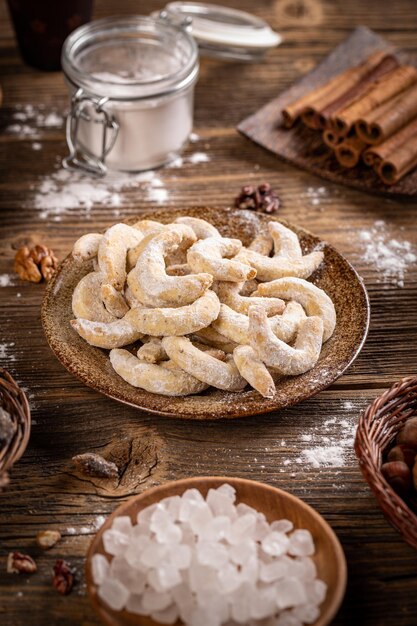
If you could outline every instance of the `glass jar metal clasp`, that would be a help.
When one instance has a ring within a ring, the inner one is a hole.
[[[99,176],[104,176],[108,170],[104,160],[113,147],[117,138],[119,128],[119,124],[114,118],[104,107],[110,98],[104,97],[96,98],[86,94],[80,87],[72,98],[70,111],[67,117],[66,126],[66,138],[69,151],[69,155],[63,159],[63,166],[68,169],[80,170]],[[90,123],[102,125],[101,148],[99,157],[92,154],[80,143],[78,136],[80,120]],[[94,111],[94,117],[90,114]]]
[[[165,8],[158,12],[159,19],[164,20],[169,23],[173,22],[175,24],[181,27],[185,32],[191,33],[192,29],[192,16],[180,16],[178,20],[173,20],[172,16]]]

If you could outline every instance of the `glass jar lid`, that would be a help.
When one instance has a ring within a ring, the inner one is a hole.
[[[208,56],[241,60],[257,60],[269,49],[275,47],[281,43],[282,37],[277,33],[262,19],[244,11],[207,3],[174,1],[169,3],[159,15],[172,23],[177,24],[187,25],[189,31],[197,42],[202,53]],[[159,14],[153,12],[153,16]]]
[[[75,30],[64,43],[62,54],[62,67],[67,78],[75,86],[95,95],[116,100],[128,100],[141,99],[163,95],[185,89],[198,77],[198,50],[194,39],[179,25],[150,17],[132,16],[104,18],[87,24]]]

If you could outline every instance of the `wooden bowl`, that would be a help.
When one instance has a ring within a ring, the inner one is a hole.
[[[111,398],[151,413],[184,419],[209,420],[240,417],[271,412],[299,403],[326,388],[342,375],[359,353],[365,341],[369,323],[369,304],[367,294],[362,281],[352,266],[331,246],[306,230],[282,221],[298,234],[303,250],[307,253],[320,246],[324,253],[324,263],[308,280],[324,290],[333,300],[337,316],[337,322],[334,334],[323,346],[318,362],[311,370],[302,375],[282,378],[277,385],[277,392],[273,398],[267,399],[249,387],[237,394],[210,388],[202,393],[185,397],[168,397],[156,394],[131,386],[112,369],[107,351],[89,345],[71,328],[70,321],[73,317],[71,302],[74,289],[83,276],[92,270],[92,261],[79,263],[70,255],[64,260],[53,277],[48,283],[42,308],[42,323],[47,340],[52,350],[64,366],[84,383]],[[205,219],[218,228],[223,236],[240,238],[246,246],[258,233],[266,230],[268,222],[275,219],[269,215],[235,209],[206,208],[169,209],[158,209],[139,215],[143,219],[147,218],[167,223],[184,214]],[[139,218],[130,218],[126,223],[134,223]]]
[[[216,488],[226,482],[235,488],[237,493],[237,502],[243,502],[264,513],[269,523],[282,517],[291,520],[296,528],[305,528],[311,530],[316,546],[316,552],[313,558],[317,568],[318,577],[327,582],[328,588],[325,600],[321,606],[321,614],[313,626],[325,626],[331,622],[339,608],[345,593],[347,578],[346,562],[342,548],[336,535],[324,519],[313,509],[301,500],[286,492],[265,484],[241,478],[213,477],[194,477],[167,483],[149,490],[128,500],[117,508],[100,529],[91,543],[86,560],[86,576],[87,590],[95,611],[105,623],[111,626],[157,626],[156,622],[150,618],[131,614],[126,611],[115,612],[104,604],[97,595],[97,590],[92,578],[91,559],[95,553],[104,553],[102,538],[103,532],[111,526],[115,517],[127,515],[136,523],[136,516],[140,510],[168,496],[180,495],[189,488],[197,488],[205,496],[210,488]]]
[[[396,435],[408,419],[417,416],[417,376],[404,378],[396,383],[370,404],[360,417],[355,439],[355,451],[358,458],[362,474],[372,490],[387,520],[397,529],[408,544],[417,550],[417,513],[410,508],[405,500],[398,495],[388,483],[382,474],[381,469],[386,453],[394,444]]]
[[[20,458],[23,454],[29,441],[31,426],[31,415],[29,403],[24,392],[13,378],[4,368],[0,367],[0,407],[9,414],[10,418],[7,427],[9,432],[4,441],[0,443],[0,493],[7,485],[9,480],[8,473],[12,467]]]

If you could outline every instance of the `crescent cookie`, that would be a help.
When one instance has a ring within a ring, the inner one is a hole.
[[[133,228],[125,224],[119,223],[109,228],[104,235],[100,242],[98,250],[98,261],[100,269],[103,274],[103,284],[107,283],[114,287],[117,291],[122,291],[126,278],[126,256],[128,250],[138,244],[143,237],[141,233]]]
[[[151,338],[148,342],[139,347],[137,351],[137,358],[142,361],[149,363],[158,363],[168,359],[166,352],[162,345],[162,340],[158,338]]]
[[[102,277],[100,273],[96,272],[91,272],[80,280],[74,290],[72,297],[72,309],[73,313],[76,318],[83,318],[90,321],[108,323],[113,321],[117,318],[107,311],[102,301],[101,295]]]
[[[282,313],[285,307],[285,304],[283,300],[278,298],[260,298],[244,296],[240,295],[240,291],[243,287],[243,283],[221,282],[216,286],[216,292],[219,297],[220,302],[224,303],[237,312],[247,314],[249,307],[255,304],[258,304],[266,310],[268,316],[271,316]]]
[[[272,221],[268,223],[268,228],[274,243],[274,256],[285,257],[292,259],[298,260],[302,259],[302,251],[297,234],[288,228],[277,222]]]
[[[246,386],[247,382],[241,376],[232,359],[222,363],[207,352],[201,350],[193,345],[189,339],[184,337],[166,337],[162,340],[162,344],[171,360],[181,369],[205,383],[214,387],[228,391],[240,391]]]
[[[136,309],[132,309],[127,313],[125,317],[108,323],[96,322],[83,319],[71,320],[71,325],[86,342],[94,346],[106,349],[110,349],[127,345],[143,337],[143,333],[139,332],[134,326],[129,318]]]
[[[194,336],[201,342],[202,342],[208,346],[219,349],[226,353],[232,353],[234,349],[238,344],[232,341],[226,337],[217,332],[212,326],[199,330]]]
[[[244,296],[246,296],[251,295],[255,290],[256,292],[259,283],[256,279],[252,279],[244,282],[242,287],[240,290],[240,294]]]
[[[185,276],[193,273],[191,269],[188,264],[184,263],[182,264],[175,264],[171,265],[166,268],[166,273],[170,276]]]
[[[112,285],[108,284],[103,284],[101,288],[101,297],[104,304],[106,308],[114,317],[118,318],[122,318],[128,311],[129,307],[124,298],[121,292],[116,290]]]
[[[93,233],[89,233],[80,237],[75,243],[72,250],[72,256],[77,260],[81,261],[85,260],[89,260],[97,256],[99,245],[103,237],[103,234]]]
[[[286,343],[291,343],[295,338],[301,323],[306,317],[305,311],[299,303],[292,301],[288,302],[282,315],[274,317],[271,325],[271,318],[269,321],[272,329],[276,337],[277,337]]]
[[[248,247],[248,249],[256,252],[263,255],[268,256],[270,255],[273,249],[274,243],[272,236],[268,233],[259,233],[253,240]]]
[[[198,240],[199,239],[204,239],[212,237],[222,238],[220,232],[210,223],[203,219],[190,217],[186,216],[181,216],[183,217],[178,217],[175,221],[175,223],[184,224],[192,228]]]
[[[240,240],[214,237],[209,237],[205,239],[200,240],[191,247],[187,255],[187,261],[191,268],[196,272],[208,272],[217,280],[224,281],[239,282],[254,278],[257,272],[247,264],[230,258],[237,254],[241,248],[242,244]]]
[[[190,305],[174,308],[139,308],[131,309],[126,316],[137,330],[146,335],[150,335],[158,337],[167,336],[180,336],[194,333],[208,326],[217,318],[220,308],[220,303],[216,294],[209,290]]]
[[[301,323],[294,346],[290,346],[276,337],[269,326],[267,317],[264,310],[258,306],[252,306],[249,311],[249,326],[250,344],[260,359],[267,365],[283,375],[300,375],[311,369],[317,362],[321,352],[323,332],[323,323],[320,317],[308,317]]]
[[[213,282],[213,277],[209,274],[205,273],[182,276],[170,276],[166,274],[165,258],[169,253],[175,251],[182,242],[186,241],[189,246],[196,239],[193,231],[187,226],[179,224],[158,234],[149,241],[141,253],[134,269],[130,271],[127,280],[129,287],[138,300],[152,306],[167,306],[172,305],[183,306],[193,302],[203,295]]]
[[[112,366],[116,373],[132,386],[143,389],[149,392],[169,396],[183,396],[200,393],[208,386],[180,369],[168,367],[165,363],[159,365],[143,362],[126,350],[114,349],[110,351],[110,361]]]
[[[271,398],[275,395],[276,389],[274,381],[266,366],[259,358],[251,346],[246,345],[242,345],[235,348],[233,355],[234,361],[242,377],[255,389],[264,397]]]
[[[314,251],[304,256],[300,259],[293,259],[277,256],[270,258],[248,249],[244,249],[239,253],[238,258],[248,263],[257,270],[257,279],[261,281],[269,281],[288,276],[294,276],[305,279],[309,277],[320,265],[325,257],[323,251]]]
[[[219,333],[233,342],[240,344],[248,344],[250,340],[249,337],[249,320],[248,316],[236,312],[225,304],[221,304],[219,314],[217,318],[212,324],[212,328]],[[301,306],[296,303],[289,303],[285,309],[282,315],[277,315],[268,319],[272,332],[283,341],[288,342],[293,339],[301,321],[305,316],[304,312]]]
[[[259,285],[257,291],[253,295],[281,297],[286,300],[294,300],[302,305],[309,316],[318,316],[322,319],[324,329],[323,342],[327,341],[332,335],[334,331],[336,323],[336,313],[334,305],[329,296],[321,289],[309,282],[295,277],[288,277],[279,279],[271,282]]]
[[[132,228],[139,231],[144,236],[149,235],[147,234],[160,232],[165,229],[165,225],[159,222],[153,220],[145,219],[137,222],[132,225]]]

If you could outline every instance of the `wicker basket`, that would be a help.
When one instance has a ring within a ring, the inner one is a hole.
[[[396,383],[373,402],[365,411],[360,418],[355,440],[355,450],[364,477],[373,491],[382,510],[387,519],[402,535],[406,542],[417,549],[417,516],[400,496],[396,494],[383,476],[381,470],[385,451],[391,447],[397,433],[408,419],[417,415],[417,377],[407,377]]]
[[[8,483],[8,472],[16,461],[21,457],[25,450],[29,440],[31,423],[30,407],[26,395],[9,373],[4,368],[0,367],[0,407],[4,409],[10,415],[13,428],[13,434],[0,448],[0,492]]]

